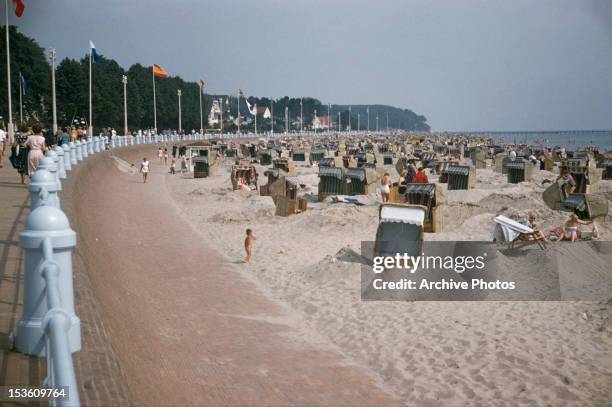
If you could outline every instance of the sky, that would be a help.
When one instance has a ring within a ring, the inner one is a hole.
[[[99,53],[116,60],[125,68],[136,62],[146,65],[159,64],[171,74],[193,81],[205,79],[208,93],[236,94],[239,87],[249,96],[314,96],[324,103],[353,104],[389,104],[425,115],[433,130],[523,130],[612,129],[612,0],[231,0],[217,1],[199,0],[24,0],[27,9],[19,20],[12,13],[10,21],[45,48],[56,47],[59,57],[79,58],[88,52],[88,41],[93,40]]]

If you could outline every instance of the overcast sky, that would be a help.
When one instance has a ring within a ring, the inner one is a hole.
[[[284,95],[317,97],[324,103],[355,104],[387,104],[410,109],[426,116],[433,129],[474,130],[612,129],[612,0],[225,0],[97,0],[24,0],[27,9],[20,20],[11,13],[11,22],[46,48],[57,47],[59,57],[80,57],[86,53],[89,39],[93,40],[99,52],[118,61],[125,69],[135,61],[147,65],[158,63],[170,73],[191,80],[205,79],[209,93],[236,93],[241,86],[248,95],[280,97]]]

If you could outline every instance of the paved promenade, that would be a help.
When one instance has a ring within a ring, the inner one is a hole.
[[[26,385],[31,386],[41,386],[46,375],[46,358],[27,357],[10,349],[9,334],[16,331],[17,322],[22,314],[24,277],[23,272],[23,255],[19,245],[19,234],[22,230],[30,210],[30,203],[27,185],[21,185],[19,176],[6,159],[0,171],[0,365],[0,386]],[[131,406],[125,379],[119,365],[113,346],[113,342],[101,317],[101,311],[82,261],[78,244],[73,259],[76,312],[81,319],[82,333],[82,350],[74,355],[74,362],[80,389],[81,403],[90,406]],[[75,229],[75,221],[73,217],[71,193],[73,183],[86,169],[86,165],[83,161],[71,172],[68,180],[63,182],[62,208],[67,214],[71,222],[71,226]],[[42,405],[47,403],[36,403]]]
[[[30,211],[27,187],[20,184],[20,178],[17,172],[13,170],[6,157],[3,161],[4,168],[0,168],[0,352],[0,386],[21,385],[39,386],[45,377],[46,366],[44,358],[28,357],[10,350],[9,334],[13,331],[22,312],[23,300],[23,258],[19,243],[19,233],[22,229],[26,218]]]
[[[118,170],[107,152],[93,156],[80,163],[64,185],[62,204],[78,234],[76,262],[77,313],[83,322],[84,350],[77,355],[78,379],[84,393],[82,399],[93,404],[124,405],[313,405],[402,405],[401,401],[386,393],[364,369],[353,365],[324,341],[309,340],[313,333],[305,332],[292,312],[271,299],[218,254],[210,249],[182,218],[163,184],[167,168],[155,164],[156,146],[136,146],[118,151],[118,156],[137,165],[145,154],[153,164],[150,183],[143,185],[139,175],[131,176]],[[5,285],[3,279],[1,307],[4,315],[5,302],[11,302],[12,315],[20,313],[19,306],[13,306],[20,287]],[[19,192],[8,202],[9,206],[27,205],[24,190],[15,187]],[[1,219],[2,236],[9,236],[7,225],[14,224],[18,211]],[[3,207],[4,191],[11,187],[0,184]],[[14,356],[22,366],[28,358]],[[13,247],[14,256],[19,257],[19,249]]]

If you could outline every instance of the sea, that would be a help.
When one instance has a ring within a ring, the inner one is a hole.
[[[559,146],[565,147],[569,151],[589,146],[597,146],[601,151],[605,150],[612,151],[612,130],[608,131],[594,131],[569,130],[565,131],[544,131],[540,132],[534,131],[510,131],[506,132],[502,131],[488,132],[466,132],[470,134],[479,134],[490,137],[496,140],[506,143],[526,144],[531,145],[552,147]]]

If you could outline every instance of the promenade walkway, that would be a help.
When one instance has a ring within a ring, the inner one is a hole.
[[[76,293],[77,313],[83,322],[83,351],[77,354],[78,379],[85,395],[82,399],[96,405],[106,397],[109,405],[276,405],[402,405],[401,401],[384,391],[363,368],[353,365],[330,346],[300,325],[298,318],[282,305],[273,300],[208,246],[181,216],[164,186],[165,168],[152,163],[151,183],[142,184],[141,178],[119,171],[106,152],[90,157],[79,164],[64,184],[62,205],[78,235],[76,259]],[[145,155],[155,162],[156,146],[136,146],[116,151],[118,156],[137,165]],[[19,286],[5,286],[3,281],[1,306],[18,298]],[[2,236],[9,235],[7,225],[17,220],[16,213],[1,219]],[[27,205],[24,191],[16,187],[21,193],[10,199],[9,205]],[[4,191],[12,187],[0,183],[0,196],[5,207]],[[15,315],[20,313],[19,306],[10,305]],[[16,245],[12,251],[19,257]]]

